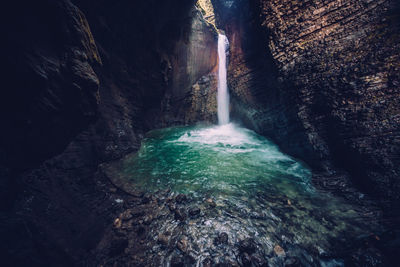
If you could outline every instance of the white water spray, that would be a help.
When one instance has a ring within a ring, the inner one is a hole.
[[[217,99],[218,109],[218,120],[220,125],[223,125],[229,123],[229,96],[227,86],[227,76],[226,51],[229,44],[227,37],[225,35],[219,34],[218,37],[218,49],[219,63],[218,86],[218,95]]]

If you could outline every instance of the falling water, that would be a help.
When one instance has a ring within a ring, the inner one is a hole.
[[[227,77],[226,54],[226,50],[229,44],[227,37],[225,35],[219,34],[218,37],[218,45],[219,65],[218,88],[218,99],[217,97],[218,105],[218,120],[220,125],[223,125],[229,123],[229,96],[227,86]]]

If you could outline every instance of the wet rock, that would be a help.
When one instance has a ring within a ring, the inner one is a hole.
[[[124,221],[130,220],[133,216],[131,211],[129,210],[127,210],[121,214],[120,218]]]
[[[175,218],[176,220],[185,221],[187,217],[186,211],[182,208],[181,209],[177,209],[173,212],[175,212]]]
[[[251,257],[251,260],[252,266],[262,267],[266,266],[264,267],[268,266],[267,262],[261,255],[257,254],[253,254]]]
[[[158,242],[162,245],[167,246],[169,242],[169,236],[165,234],[159,234],[158,237]]]
[[[252,238],[246,238],[248,239],[241,240],[239,243],[239,249],[241,252],[245,252],[249,254],[251,254],[255,252],[257,247],[254,239]]]
[[[296,267],[301,266],[300,262],[297,258],[291,257],[287,259],[286,259],[284,263],[284,266],[287,267]]]
[[[277,256],[285,256],[285,252],[283,248],[281,246],[277,245],[274,247],[274,251]]]
[[[177,243],[177,247],[180,251],[185,252],[187,251],[188,243],[187,239],[186,237],[182,237]]]
[[[189,253],[187,254],[186,254],[184,258],[185,260],[186,265],[190,265],[191,266],[196,263],[196,258],[194,254],[193,253]]]
[[[213,208],[216,207],[216,204],[213,199],[209,198],[207,200],[206,198],[206,203],[209,207]]]
[[[241,252],[240,259],[243,266],[251,266],[251,258],[249,254],[245,252],[243,252],[242,254]]]
[[[189,210],[189,215],[192,217],[194,217],[200,214],[201,211],[200,208],[196,207],[194,207]]]
[[[175,197],[177,198],[175,198],[177,203],[181,204],[187,201],[187,196],[184,194],[180,194]]]
[[[170,211],[175,211],[176,209],[176,205],[173,203],[168,203],[168,207]]]
[[[207,258],[205,259],[204,259],[202,263],[203,265],[203,267],[211,267],[213,264],[213,262],[211,258]]]
[[[151,199],[152,201],[152,196],[147,194],[145,194],[142,198],[142,204],[146,204],[150,203]]]
[[[152,215],[148,215],[144,217],[146,218],[143,219],[143,223],[147,225],[149,225],[153,220],[154,219]]]
[[[115,219],[113,224],[115,228],[120,228],[122,225],[122,220],[120,218],[116,218],[118,219]]]
[[[184,264],[184,260],[183,256],[179,255],[176,255],[172,257],[171,262],[171,267],[182,267],[186,264]]]
[[[228,244],[228,234],[224,232],[222,234],[221,232],[215,240],[215,244]]]

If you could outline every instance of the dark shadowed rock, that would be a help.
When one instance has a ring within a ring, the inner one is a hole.
[[[220,233],[215,239],[215,243],[218,244],[228,244],[228,234],[224,232]]]
[[[192,217],[194,217],[200,214],[201,211],[199,207],[193,207],[189,209],[189,215]]]
[[[175,217],[176,220],[185,221],[187,217],[186,210],[184,208],[180,208],[178,209],[177,209],[174,211]]]
[[[177,203],[180,204],[181,204],[187,201],[188,200],[186,195],[184,194],[180,194],[175,197],[177,198],[175,198]]]
[[[246,238],[248,239],[241,240],[238,245],[239,249],[241,252],[245,252],[249,254],[255,253],[257,246],[254,239],[252,238]]]

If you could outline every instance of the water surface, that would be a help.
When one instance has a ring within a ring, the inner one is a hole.
[[[295,256],[305,265],[320,265],[337,266],[343,265],[343,260],[336,257],[331,258],[327,256],[338,250],[338,244],[345,244],[363,235],[370,234],[375,226],[364,221],[358,208],[338,198],[326,193],[321,193],[311,185],[311,170],[302,163],[282,153],[274,143],[252,131],[230,123],[218,126],[173,127],[149,132],[143,142],[140,150],[120,163],[118,170],[120,175],[142,190],[153,192],[162,189],[170,188],[174,194],[183,193],[191,196],[193,200],[189,205],[188,209],[194,206],[201,208],[201,216],[192,218],[190,223],[183,226],[172,218],[159,221],[154,227],[155,232],[174,232],[175,227],[184,227],[184,231],[194,245],[198,261],[222,252],[219,257],[237,258],[237,243],[241,240],[251,237],[260,245],[262,257],[270,260],[275,256],[273,248],[280,244],[285,250],[285,255]],[[213,241],[216,235],[223,232],[228,233],[230,248],[222,251]],[[206,200],[212,198],[217,206],[212,210],[206,205]],[[274,260],[278,266],[281,256]],[[170,257],[170,252],[165,252],[165,258]]]

